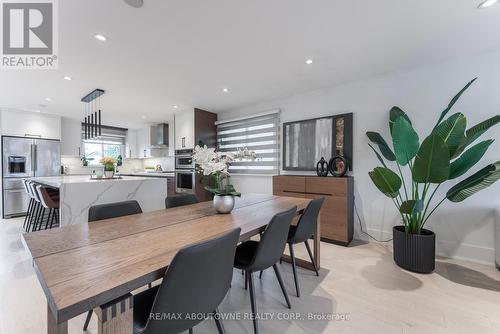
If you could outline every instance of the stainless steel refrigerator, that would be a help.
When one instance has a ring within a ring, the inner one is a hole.
[[[53,176],[60,174],[61,159],[60,154],[60,140],[38,139],[20,137],[2,136],[2,213],[4,218],[24,215],[27,210],[28,198],[22,183],[23,179],[34,177]]]

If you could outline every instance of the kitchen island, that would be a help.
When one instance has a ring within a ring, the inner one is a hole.
[[[84,223],[88,223],[88,211],[91,206],[95,205],[128,200],[137,200],[144,212],[148,212],[158,210],[165,208],[165,198],[167,194],[167,179],[163,178],[128,176],[122,176],[118,179],[91,179],[89,175],[60,175],[62,176],[44,177],[38,177],[32,178],[32,181],[39,183],[48,187],[55,188],[60,190],[60,226],[70,225]]]

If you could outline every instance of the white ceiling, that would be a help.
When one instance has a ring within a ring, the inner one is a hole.
[[[172,105],[179,105],[179,113],[194,106],[217,112],[378,74],[441,61],[448,58],[483,52],[500,47],[500,4],[487,9],[477,10],[478,0],[262,0],[147,0],[141,9],[133,9],[120,0],[59,0],[59,70],[0,71],[0,107],[42,111],[79,119],[82,114],[81,97],[94,88],[101,88],[107,91],[103,98],[104,122],[113,125],[133,127],[144,121],[141,116],[147,116],[146,121],[161,121],[169,118],[173,111]],[[101,33],[109,37],[106,43],[95,41],[93,33]],[[307,57],[315,60],[311,66],[304,63]],[[229,87],[230,93],[222,93],[222,87]],[[72,81],[62,80],[65,75],[73,77]],[[48,104],[44,109],[38,104]],[[47,103],[45,97],[53,100]]]

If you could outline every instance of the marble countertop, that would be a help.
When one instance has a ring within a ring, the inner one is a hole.
[[[61,184],[74,184],[91,183],[114,182],[122,182],[143,180],[147,177],[141,176],[122,176],[118,179],[104,179],[106,178],[98,179],[91,179],[89,175],[59,175],[61,176],[41,177],[35,177],[31,178],[32,181],[37,182],[44,185],[56,188],[60,188]]]

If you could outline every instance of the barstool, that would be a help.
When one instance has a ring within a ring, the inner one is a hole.
[[[45,187],[41,185],[37,185],[36,189],[40,199],[41,205],[43,206],[43,210],[42,219],[40,223],[39,230],[40,230],[43,224],[43,220],[45,211],[47,209],[49,210],[47,218],[45,222],[45,229],[53,227],[54,219],[56,220],[56,225],[59,226],[59,196],[58,192],[51,190],[49,194],[49,188]],[[48,226],[50,222],[50,227]]]
[[[39,217],[41,209],[41,205],[36,192],[36,186],[35,182],[31,181],[28,181],[26,185],[29,192],[30,196],[33,200],[30,216],[28,221],[28,225],[26,229],[27,232],[32,232],[36,230],[37,224]]]
[[[28,179],[24,179],[22,182],[26,193],[29,199],[29,201],[27,211],[23,225],[23,229],[27,232],[29,232],[29,222],[32,217],[35,201],[28,187],[28,185],[30,181]]]

